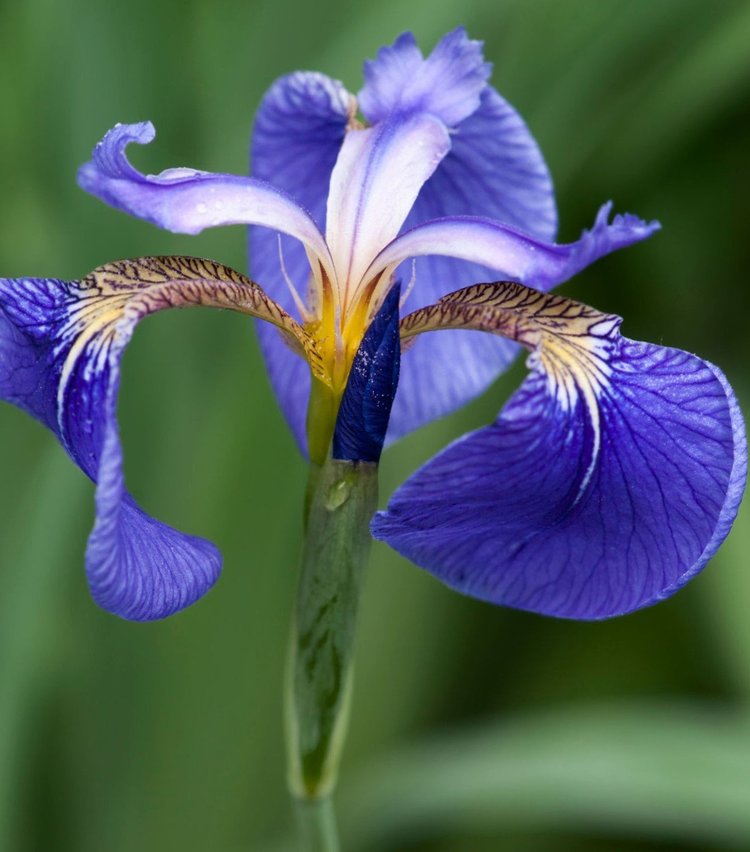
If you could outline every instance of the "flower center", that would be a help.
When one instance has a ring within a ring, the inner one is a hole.
[[[310,317],[303,327],[314,341],[320,360],[318,376],[314,374],[307,423],[310,458],[321,463],[325,459],[335,425],[337,415],[357,353],[366,331],[384,298],[384,289],[380,286],[382,275],[376,276],[371,282],[356,288],[356,297],[345,302],[342,294],[347,291],[322,273],[315,289],[317,302],[308,313]]]
[[[335,290],[330,281],[324,275],[321,288],[322,294],[313,317],[303,325],[317,345],[322,361],[325,383],[329,385],[333,394],[340,398],[344,391],[353,362],[365,332],[383,297],[372,287],[359,288],[359,297],[352,301],[342,304],[339,291]]]

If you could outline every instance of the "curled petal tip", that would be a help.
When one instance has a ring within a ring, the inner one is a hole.
[[[408,258],[423,255],[442,255],[470,261],[494,270],[494,277],[519,281],[536,289],[547,291],[570,278],[603,256],[647,238],[660,228],[659,222],[646,222],[631,214],[618,215],[609,223],[612,203],[608,201],[598,212],[592,228],[583,232],[579,241],[567,244],[552,244],[543,242],[495,220],[486,217],[454,216],[428,221],[405,232],[387,245],[370,267],[377,270],[399,263]]]
[[[139,144],[147,144],[154,140],[156,136],[155,125],[149,120],[140,122],[130,123],[118,122],[111,130],[106,133],[104,138],[96,145],[95,150],[105,147],[109,144],[127,145],[130,141]]]
[[[77,177],[79,186],[87,191],[94,191],[99,174],[103,173],[113,178],[133,179],[139,177],[138,172],[130,164],[125,154],[125,150],[130,143],[147,144],[154,140],[156,133],[153,123],[149,121],[129,124],[117,123],[95,146],[92,153],[92,159],[79,169]]]
[[[329,254],[322,235],[309,214],[284,194],[271,186],[253,178],[227,174],[213,174],[189,168],[168,169],[157,175],[145,175],[133,167],[127,159],[125,149],[132,141],[143,145],[155,137],[154,127],[149,121],[138,124],[121,124],[112,128],[95,148],[93,158],[79,170],[78,181],[82,188],[114,207],[170,231],[177,233],[197,234],[206,228],[232,224],[257,224],[286,233],[300,240],[320,261],[324,268],[330,270]]]

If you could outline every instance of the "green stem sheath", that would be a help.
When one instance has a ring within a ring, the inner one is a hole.
[[[307,431],[309,456],[312,464],[311,469],[311,474],[319,467],[323,466],[327,460],[335,427],[341,396],[320,380],[312,378],[311,391],[307,414]]]
[[[297,600],[293,618],[286,692],[286,710],[288,753],[288,779],[291,792],[299,802],[300,819],[306,831],[309,849],[334,850],[335,826],[330,796],[334,788],[346,726],[353,671],[353,650],[359,602],[371,539],[368,525],[377,505],[377,465],[373,463],[340,461],[328,458],[322,465],[312,465],[306,503],[305,535]],[[317,846],[310,842],[309,836],[318,837]]]
[[[296,813],[300,834],[303,840],[305,852],[339,852],[340,848],[333,804],[330,796],[311,800],[296,798]]]

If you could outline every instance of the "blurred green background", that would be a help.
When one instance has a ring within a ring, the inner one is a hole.
[[[154,0],[0,0],[0,269],[3,275],[79,277],[109,259],[153,253],[203,254],[245,269],[244,230],[230,227],[191,238],[166,234],[103,206],[77,189],[73,176],[94,143],[116,121],[154,120],[158,142],[133,154],[147,172],[177,165],[243,173],[253,112],[270,81],[293,68],[319,69],[359,88],[362,60],[405,29],[414,29],[425,49],[460,22],[485,43],[497,86],[524,114],[548,159],[557,187],[563,241],[575,238],[604,200],[664,224],[653,240],[597,263],[563,291],[625,316],[626,334],[695,351],[722,366],[750,411],[748,198],[750,190],[750,3],[689,0],[439,0],[320,1]],[[305,470],[266,382],[252,330],[240,316],[178,311],[143,323],[126,357],[121,412],[130,488],[147,509],[164,520],[217,541],[225,556],[225,576],[197,606],[162,624],[131,625],[99,611],[88,597],[81,563],[92,516],[92,488],[43,429],[7,405],[0,415],[0,850],[57,852],[240,852],[293,849],[283,767],[281,676],[294,586]],[[338,798],[346,849],[405,852],[750,849],[750,507],[709,568],[673,600],[623,619],[599,624],[568,623],[495,608],[455,595],[381,545],[375,545],[361,625],[354,713]],[[519,364],[479,401],[390,449],[383,461],[382,497],[447,440],[490,419],[524,372]]]

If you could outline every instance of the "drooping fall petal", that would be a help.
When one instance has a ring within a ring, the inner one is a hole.
[[[514,283],[472,287],[402,321],[402,333],[407,336],[438,327],[474,328],[507,335],[531,349],[531,374],[492,425],[460,439],[416,472],[395,494],[386,511],[375,518],[372,533],[455,589],[495,603],[568,618],[602,619],[650,605],[674,593],[706,564],[726,536],[737,511],[746,480],[747,450],[743,421],[731,389],[718,368],[684,351],[629,340],[619,334],[619,320],[566,299],[542,294]]]
[[[221,556],[212,543],[171,528],[146,514],[125,489],[122,454],[116,416],[121,357],[139,320],[152,313],[171,307],[206,306],[228,308],[270,321],[302,352],[312,347],[301,328],[245,277],[213,262],[187,258],[147,258],[102,266],[82,280],[69,282],[53,279],[0,279],[0,397],[26,410],[51,429],[80,468],[96,483],[96,519],[86,552],[86,569],[92,595],[103,608],[130,620],[160,619],[192,603],[212,586],[220,572]]]

